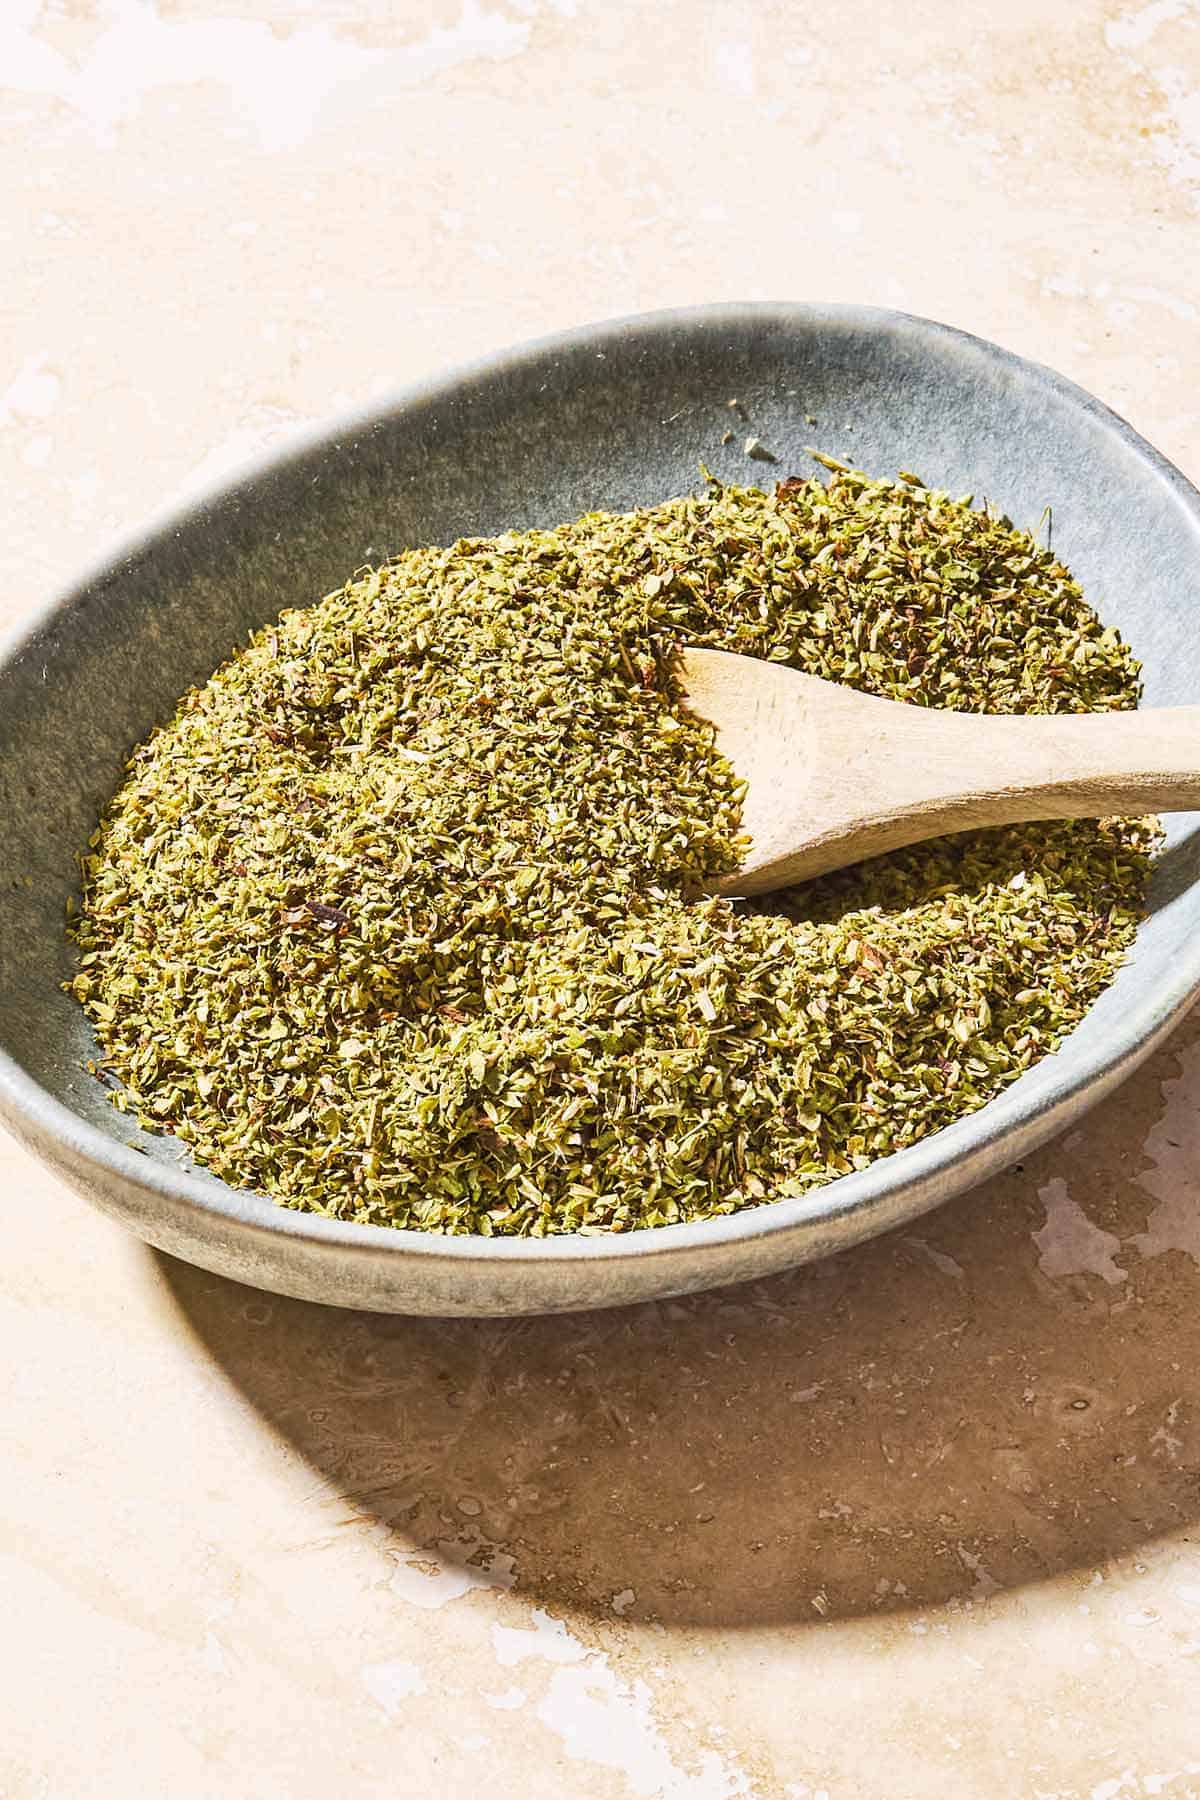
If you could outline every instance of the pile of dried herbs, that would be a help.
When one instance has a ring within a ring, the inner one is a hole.
[[[139,749],[84,858],[75,993],[95,1023],[118,1106],[182,1140],[211,1171],[288,1205],[347,1219],[440,1231],[521,1234],[627,1229],[713,1215],[812,1187],[918,1139],[979,1106],[1056,1044],[1112,978],[1139,919],[1151,834],[1135,823],[1052,824],[965,835],[888,856],[756,906],[698,896],[703,878],[738,865],[739,788],[706,727],[681,706],[671,664],[680,642],[735,649],[916,704],[1006,712],[1125,708],[1136,704],[1138,666],[1052,555],[1006,521],[919,485],[837,470],[831,481],[784,481],[774,493],[723,486],[633,513],[409,552],[257,635]]]

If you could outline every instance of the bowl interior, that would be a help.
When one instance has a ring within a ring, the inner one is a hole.
[[[956,493],[971,492],[1033,529],[1051,506],[1053,542],[1104,619],[1119,626],[1145,664],[1146,705],[1187,702],[1200,694],[1200,506],[1191,488],[1112,414],[1069,385],[990,346],[934,324],[862,308],[779,307],[705,310],[610,325],[531,347],[406,397],[382,413],[344,425],[155,528],[42,615],[0,665],[0,837],[5,906],[0,943],[0,1046],[29,1077],[102,1133],[166,1163],[184,1161],[170,1140],[148,1137],[115,1111],[83,1065],[95,1048],[85,1017],[59,986],[71,970],[63,929],[65,903],[77,884],[76,858],[133,745],[249,631],[287,607],[318,599],[357,567],[409,545],[565,520],[589,508],[623,509],[696,487],[702,462],[719,478],[764,484],[809,467],[808,444],[885,475],[903,466]],[[1171,1008],[1198,974],[1200,838],[1195,814],[1173,818],[1133,960],[1061,1051],[1011,1089],[1003,1104],[1036,1110],[1054,1083],[1100,1070],[1133,1016]],[[746,458],[742,440],[752,432],[773,455],[774,465]],[[990,1109],[952,1130],[975,1132]]]

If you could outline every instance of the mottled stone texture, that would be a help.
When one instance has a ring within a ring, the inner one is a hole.
[[[6,1796],[413,1794],[865,1800],[984,1795],[1109,1800],[1200,1794],[1200,1029],[1190,1026],[1066,1139],[916,1225],[787,1278],[653,1308],[515,1324],[385,1320],[274,1300],[157,1258],[90,1210],[10,1143],[0,1156],[8,1245],[0,1303],[6,1370],[0,1512],[4,1704],[0,1788]],[[606,6],[395,7],[380,0],[14,1],[0,19],[6,277],[0,299],[0,471],[7,499],[2,614],[15,623],[112,533],[296,425],[499,345],[586,319],[701,299],[810,297],[879,303],[947,319],[1059,368],[1121,411],[1194,478],[1200,471],[1200,415],[1191,388],[1200,270],[1200,27],[1185,3],[846,8],[817,16],[777,4]]]

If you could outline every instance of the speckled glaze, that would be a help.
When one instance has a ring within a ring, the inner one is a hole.
[[[656,1229],[621,1238],[456,1239],[342,1224],[279,1209],[193,1169],[171,1143],[131,1128],[83,1066],[93,1047],[85,1019],[59,987],[70,966],[61,926],[79,851],[132,746],[249,631],[283,607],[318,598],[354,568],[411,544],[560,521],[592,506],[619,509],[664,498],[696,484],[698,462],[733,480],[775,476],[722,439],[734,395],[779,472],[804,467],[810,441],[878,473],[905,466],[956,492],[973,491],[1032,528],[1052,504],[1054,542],[1103,616],[1123,629],[1145,664],[1146,705],[1196,700],[1200,604],[1200,495],[1115,414],[1064,379],[973,337],[898,313],[848,306],[756,305],[667,312],[586,328],[495,357],[401,394],[380,411],[346,420],[152,526],[46,608],[6,649],[0,669],[0,841],[5,848],[6,928],[0,941],[0,1111],[15,1132],[64,1178],[150,1243],[210,1270],[289,1295],[378,1311],[509,1315],[613,1305],[736,1282],[818,1257],[912,1218],[1025,1154],[1111,1090],[1172,1028],[1200,985],[1200,837],[1194,815],[1174,818],[1133,960],[1064,1047],[974,1117],[815,1193],[702,1224]]]

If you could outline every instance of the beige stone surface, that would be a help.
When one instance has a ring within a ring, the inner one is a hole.
[[[5,1798],[498,1795],[533,1800],[920,1800],[971,1795],[1083,1800],[1200,1794],[1200,1030],[1196,1024],[1068,1139],[905,1233],[761,1286],[628,1312],[505,1324],[368,1318],[267,1297],[171,1263],[124,1236],[7,1142],[0,1146],[5,1252],[0,1280],[0,1792]],[[880,301],[943,318],[1058,366],[1114,404],[1187,470],[1200,477],[1200,9],[1193,0],[959,0],[812,8],[770,0],[156,0],[0,0],[0,489],[5,497],[0,614],[14,621],[121,527],[302,423],[460,358],[572,321],[726,296]]]

